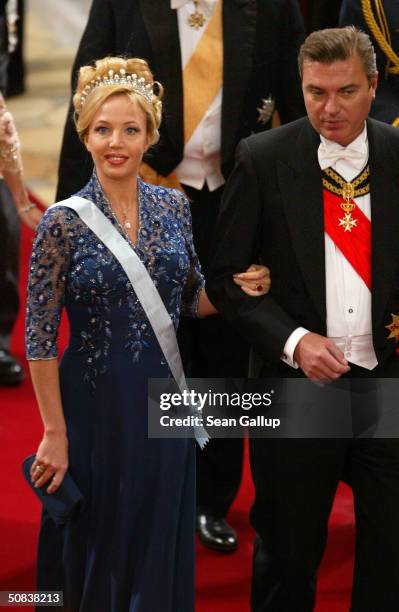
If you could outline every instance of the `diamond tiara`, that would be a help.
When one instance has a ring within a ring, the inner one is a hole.
[[[126,86],[134,92],[144,97],[151,104],[154,93],[153,92],[153,85],[145,83],[145,79],[143,77],[139,77],[135,74],[126,74],[125,69],[121,68],[118,73],[110,69],[107,75],[94,79],[83,89],[80,100],[82,108],[87,98],[94,89],[104,86],[121,85]]]

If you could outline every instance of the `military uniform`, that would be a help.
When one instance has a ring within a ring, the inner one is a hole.
[[[343,0],[340,18],[340,25],[342,26],[354,24],[370,36],[376,51],[379,80],[376,98],[372,105],[370,116],[384,122],[392,124],[399,128],[399,3],[395,0]]]

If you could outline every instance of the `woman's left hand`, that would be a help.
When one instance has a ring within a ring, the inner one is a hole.
[[[261,265],[253,264],[243,273],[238,273],[233,275],[234,282],[241,287],[241,288],[247,295],[257,297],[267,294],[270,289],[271,284],[270,271],[268,267]]]

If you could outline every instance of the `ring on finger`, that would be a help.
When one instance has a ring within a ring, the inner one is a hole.
[[[35,471],[39,473],[43,473],[45,469],[42,465],[38,465],[35,467]]]

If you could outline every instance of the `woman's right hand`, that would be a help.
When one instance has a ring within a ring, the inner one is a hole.
[[[61,433],[45,432],[37,451],[35,460],[32,465],[31,470],[31,479],[36,487],[41,487],[51,479],[51,482],[46,490],[48,494],[54,493],[60,486],[68,468],[68,442],[66,434]]]
[[[257,297],[262,296],[268,293],[271,285],[270,270],[269,268],[263,265],[256,264],[252,264],[245,272],[233,274],[233,280],[247,295]]]

